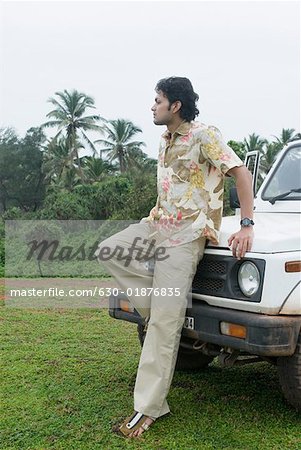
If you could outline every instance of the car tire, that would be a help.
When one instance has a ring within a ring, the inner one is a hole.
[[[296,349],[293,355],[288,357],[279,357],[277,360],[277,365],[280,383],[285,397],[289,404],[301,412],[301,332],[298,338]]]
[[[205,368],[213,361],[214,357],[212,356],[205,355],[198,351],[185,348],[182,347],[180,341],[180,346],[179,348],[175,370],[178,371],[198,371]],[[146,332],[144,330],[144,325],[138,324],[137,329],[139,340],[142,347],[144,342]]]

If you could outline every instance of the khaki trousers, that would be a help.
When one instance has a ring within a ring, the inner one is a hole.
[[[117,255],[104,261],[99,255],[103,249],[108,247],[112,250],[118,248],[129,249],[135,238],[140,238],[135,246],[142,256],[148,251],[149,255],[153,255],[159,246],[160,238],[157,237],[156,244],[149,254],[149,246],[151,229],[147,222],[132,225],[102,242],[95,254],[113,276],[120,287],[124,292],[128,288],[132,288],[134,294],[128,297],[131,303],[143,318],[149,321],[139,363],[134,392],[134,410],[143,414],[157,418],[170,411],[166,398],[168,393],[174,372],[187,305],[187,297],[198,263],[203,256],[206,238],[201,238],[189,243],[170,248],[166,248],[165,259],[156,260],[153,274],[149,272],[143,263],[136,260],[134,251],[130,264],[126,265],[124,260],[118,260]],[[152,293],[145,293],[142,288],[153,288]]]

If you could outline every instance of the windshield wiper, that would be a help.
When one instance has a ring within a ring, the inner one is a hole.
[[[287,196],[292,193],[297,192],[295,193],[299,193],[301,192],[301,188],[297,188],[299,189],[291,189],[291,190],[274,197],[268,201],[272,204],[274,204],[276,201],[286,197]]]

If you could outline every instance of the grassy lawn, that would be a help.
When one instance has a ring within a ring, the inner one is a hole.
[[[1,373],[1,450],[16,449],[106,449],[148,449],[152,450],[175,449],[187,450],[191,449],[261,449],[301,449],[301,418],[283,400],[278,383],[276,369],[264,363],[242,367],[222,369],[214,362],[210,367],[201,373],[176,373],[168,398],[172,413],[157,421],[149,432],[145,433],[138,441],[126,440],[112,432],[112,427],[125,416],[132,412],[132,394],[140,351],[135,325],[111,319],[105,309],[46,309],[34,310],[3,307],[0,311],[2,368]]]

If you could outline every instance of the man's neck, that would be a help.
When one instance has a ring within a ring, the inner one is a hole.
[[[176,119],[171,123],[167,125],[167,128],[170,133],[173,134],[180,125],[184,122],[186,122],[181,118]]]

